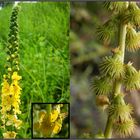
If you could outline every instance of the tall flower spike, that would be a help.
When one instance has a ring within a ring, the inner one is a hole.
[[[96,77],[93,82],[93,85],[92,86],[95,94],[98,95],[108,95],[112,90],[112,85],[110,83],[109,79],[107,78]]]
[[[139,49],[140,47],[140,36],[135,30],[132,26],[128,26],[127,28],[126,41],[126,46],[127,50],[133,52]]]
[[[103,76],[109,76],[111,78],[115,79],[123,77],[124,73],[124,68],[123,64],[120,60],[119,58],[108,57],[104,57],[102,62],[101,63],[99,69],[100,67],[100,71]]]
[[[18,57],[19,57],[18,53],[19,43],[18,38],[19,40],[18,33],[18,28],[17,19],[19,8],[18,6],[17,6],[13,8],[13,9],[10,21],[10,31],[8,36],[7,51],[7,72],[4,76],[4,79],[2,85],[2,96],[1,94],[2,100],[1,99],[2,105],[1,113],[2,117],[2,122],[5,129],[4,130],[3,137],[6,138],[15,138],[17,133],[12,130],[20,129],[22,122],[23,121],[19,120],[17,115],[21,113],[19,105],[20,105],[20,100],[21,88],[19,85],[19,81],[21,78],[22,77],[18,75],[19,68],[18,64],[19,62]],[[13,128],[11,129],[9,131],[9,128]],[[11,130],[13,131],[10,131]]]

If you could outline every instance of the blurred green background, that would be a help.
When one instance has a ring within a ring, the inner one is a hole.
[[[69,44],[69,24],[70,6],[68,2],[40,2],[32,3],[34,2],[26,3],[22,3],[18,3],[21,7],[18,20],[19,22],[20,47],[20,75],[22,76],[21,85],[22,89],[21,100],[21,109],[22,113],[19,119],[23,120],[23,126],[19,132],[17,138],[31,138],[31,128],[30,124],[31,120],[30,112],[31,106],[31,102],[69,102],[70,91],[69,90]],[[0,11],[0,83],[2,82],[2,78],[5,71],[4,67],[6,60],[6,45],[9,29],[9,24],[12,8],[12,4],[6,3]],[[1,130],[0,132],[0,137],[2,137]]]
[[[94,80],[94,77],[99,74],[98,64],[103,56],[110,54],[111,47],[116,47],[117,37],[112,41],[110,46],[103,46],[96,36],[96,28],[103,23],[110,17],[111,13],[106,10],[103,5],[103,2],[71,2],[71,13],[70,22],[71,26],[70,35],[70,44],[71,66],[71,84],[70,88],[71,92],[71,138],[83,138],[94,137],[95,134],[101,130],[104,131],[107,119],[106,111],[103,111],[96,107],[95,102],[95,97],[93,92],[91,88],[91,81]],[[133,138],[140,138],[140,91],[130,92],[129,91],[125,97],[126,102],[132,103],[134,110],[134,117],[137,122],[137,127],[132,137]],[[130,53],[126,51],[125,62],[132,61],[136,69],[140,69],[140,51],[134,53]],[[114,134],[113,132],[113,137],[119,137]]]

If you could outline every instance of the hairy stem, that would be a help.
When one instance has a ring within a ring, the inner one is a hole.
[[[124,62],[125,51],[125,47],[126,33],[126,26],[128,26],[124,24],[120,24],[119,31],[119,36],[118,45],[121,52],[121,61]],[[111,138],[112,134],[113,120],[110,115],[109,117],[108,115],[108,118],[104,134],[106,138]],[[114,84],[114,94],[112,95],[115,95],[115,93],[120,93],[121,89],[121,84],[120,80],[116,80]]]

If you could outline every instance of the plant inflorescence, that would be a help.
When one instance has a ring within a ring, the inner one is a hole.
[[[52,138],[61,131],[62,127],[63,121],[68,114],[69,113],[65,112],[62,113],[61,109],[63,106],[63,104],[58,104],[52,107],[52,104],[47,104],[47,106],[45,110],[43,109],[42,108],[39,112],[35,111],[37,117],[37,121],[35,122],[34,122],[33,126],[34,130],[34,134],[37,134],[39,138],[40,137],[49,138],[53,137]]]
[[[136,120],[132,117],[133,109],[131,104],[125,102],[124,97],[126,93],[122,90],[122,85],[127,90],[135,90],[140,89],[140,72],[135,69],[132,62],[124,63],[125,49],[131,52],[137,51],[140,47],[140,33],[136,30],[140,25],[140,10],[136,2],[105,2],[105,7],[113,13],[110,19],[97,29],[98,36],[105,44],[110,44],[113,38],[116,38],[118,43],[116,48],[111,49],[112,55],[104,57],[102,61],[99,66],[100,70],[100,75],[95,78],[93,85],[94,91],[96,95],[96,100],[97,106],[103,107],[104,109],[107,108],[108,114],[108,118],[105,130],[101,137],[107,138],[111,138],[113,130],[117,135],[119,135],[122,137],[127,137],[132,135],[136,126]]]
[[[2,122],[3,136],[5,138],[15,138],[17,134],[17,130],[20,129],[22,122],[18,117],[19,114],[21,114],[20,107],[19,108],[20,102],[20,100],[21,88],[19,84],[19,81],[21,78],[18,73],[19,73],[19,51],[18,53],[19,47],[18,26],[17,19],[18,17],[19,7],[17,6],[16,5],[13,9],[10,21],[10,31],[8,36],[8,40],[6,48],[7,56],[7,62],[5,66],[6,70],[6,72],[3,76],[2,90],[1,101],[1,113],[2,117],[1,118]]]

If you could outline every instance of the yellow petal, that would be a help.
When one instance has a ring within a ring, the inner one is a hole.
[[[17,74],[17,72],[13,72],[12,79],[12,80],[16,80],[17,81],[21,79],[22,77]]]
[[[16,133],[13,131],[8,131],[5,133],[3,133],[3,137],[6,138],[15,138],[17,133]]]
[[[61,130],[62,124],[56,121],[54,126],[53,129],[52,133],[54,134],[58,134]]]
[[[52,110],[51,115],[51,122],[55,122],[58,117],[59,113],[57,110]]]
[[[22,122],[21,120],[15,120],[14,123],[15,123],[15,127],[18,129],[20,129]]]

